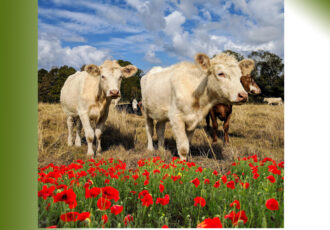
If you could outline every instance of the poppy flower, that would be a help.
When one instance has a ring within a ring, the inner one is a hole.
[[[197,228],[222,228],[222,224],[219,218],[220,217],[215,217],[213,218],[207,218],[199,224],[198,223]]]
[[[274,183],[276,180],[274,176],[272,175],[270,175],[266,177],[271,183]]]
[[[156,173],[160,173],[160,170],[158,169],[154,169],[156,170],[153,170],[154,175]]]
[[[258,173],[254,173],[253,175],[253,179],[257,179],[260,175]]]
[[[164,197],[165,198],[157,198],[156,203],[156,204],[160,204],[164,206],[168,204],[170,199],[170,197],[167,193]]]
[[[215,169],[212,174],[216,176],[218,176],[218,173]]]
[[[77,212],[67,212],[69,213],[62,214],[60,217],[61,220],[65,222],[69,222],[74,221],[74,222],[78,220],[79,213]]]
[[[108,180],[107,178],[104,182],[104,184],[109,184],[110,182],[109,178]]]
[[[190,182],[194,184],[196,188],[200,185],[200,180],[197,178],[194,179]]]
[[[117,205],[115,205],[111,207],[111,214],[112,212],[115,216],[116,215],[120,214],[123,210],[123,206]]]
[[[51,226],[45,228],[57,228],[57,226],[55,225],[53,225]]]
[[[218,188],[220,185],[220,181],[216,181],[214,185],[213,186],[213,187]]]
[[[90,217],[90,212],[84,212],[79,214],[77,219],[80,221],[83,221]]]
[[[144,190],[140,192],[138,196],[139,199],[142,199],[145,195],[149,194],[149,191],[148,190]]]
[[[148,207],[154,203],[151,195],[149,193],[147,194],[141,199],[142,203],[142,206],[144,206]]]
[[[106,210],[110,208],[111,204],[111,202],[109,200],[102,197],[100,197],[97,202],[97,205],[100,210]]]
[[[210,180],[206,178],[204,181],[204,184],[210,184]]]
[[[132,178],[135,180],[138,179],[139,175],[135,174],[133,176],[132,174]]]
[[[128,215],[124,217],[124,224],[127,225],[128,225],[128,223],[133,221],[133,215],[132,217],[129,213]]]
[[[102,197],[105,198],[109,200],[113,199],[116,203],[119,199],[119,191],[116,189],[110,186],[106,187],[101,188],[102,193]]]
[[[194,198],[194,203],[195,201],[194,205],[196,208],[199,203],[201,207],[204,207],[206,204],[206,202],[204,198],[202,197],[198,197]]]
[[[283,168],[284,168],[284,161],[283,161],[279,163],[278,166],[278,167]]]
[[[85,191],[85,198],[89,198],[93,197],[93,198],[97,197],[100,193],[101,192],[100,188],[96,187],[91,188],[93,189],[86,188]]]
[[[55,190],[55,186],[54,185],[49,187],[48,189],[47,185],[44,185],[42,188],[42,190],[38,191],[38,197],[42,197],[45,200],[50,196],[52,195],[54,190]]]
[[[239,220],[242,220],[244,224],[248,221],[248,219],[246,215],[244,210],[237,212],[233,211],[229,214],[224,216],[225,219],[229,218],[232,222],[232,225],[235,226],[237,225]]]
[[[265,202],[267,203],[265,204],[267,209],[272,210],[277,210],[279,209],[279,205],[277,200],[273,198],[269,199]]]
[[[226,175],[223,175],[221,178],[221,179],[224,185],[225,184],[227,183],[227,179]]]
[[[248,182],[244,182],[246,183],[241,183],[241,185],[242,185],[244,189],[248,189],[250,185]]]
[[[235,189],[235,182],[233,181],[229,181],[226,185],[227,187],[231,189]]]
[[[230,206],[231,207],[233,207],[235,204],[236,209],[240,209],[240,202],[237,200],[233,200],[235,201],[231,203]]]
[[[194,171],[197,172],[201,173],[203,171],[202,167],[197,167],[199,168]]]
[[[106,224],[108,220],[108,216],[105,214],[102,216],[103,224]]]
[[[162,228],[170,228],[166,225],[163,225]]]
[[[144,186],[145,186],[149,184],[149,180],[147,178],[144,182]]]
[[[165,188],[166,187],[162,184],[160,184],[159,187],[160,193],[164,193],[163,192]]]
[[[76,195],[72,189],[68,189],[70,190],[65,190],[61,192],[56,194],[54,197],[54,203],[63,201],[64,202],[69,205],[70,210],[71,209],[75,208],[77,204],[76,199]]]

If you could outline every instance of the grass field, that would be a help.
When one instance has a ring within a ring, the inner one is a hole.
[[[284,158],[284,106],[275,106],[247,104],[239,106],[234,106],[229,132],[230,142],[229,146],[223,146],[223,140],[222,124],[219,120],[218,142],[212,146],[211,130],[207,130],[205,121],[202,121],[195,131],[190,148],[192,157],[190,160],[195,162],[200,166],[218,170],[224,172],[237,157],[242,157],[256,154],[259,158],[270,157],[277,161],[282,161]],[[136,168],[136,162],[140,159],[158,155],[167,161],[171,161],[173,155],[176,151],[176,145],[172,134],[170,125],[167,123],[165,135],[165,151],[160,151],[148,152],[146,149],[147,142],[144,117],[129,114],[119,113],[111,105],[109,117],[106,123],[106,128],[102,138],[102,157],[107,158],[111,157],[122,160],[127,163],[128,168]],[[39,151],[38,160],[39,168],[51,163],[59,165],[72,163],[76,159],[87,159],[86,153],[87,147],[85,139],[83,137],[82,147],[71,147],[67,146],[67,136],[66,117],[59,104],[52,104],[40,103],[38,106],[38,147]],[[153,139],[156,141],[156,134]]]

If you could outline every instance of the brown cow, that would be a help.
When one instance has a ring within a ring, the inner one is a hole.
[[[206,118],[207,127],[209,128],[210,127],[209,120],[211,116],[213,131],[213,143],[216,143],[217,139],[217,137],[216,132],[218,128],[217,117],[222,121],[224,121],[223,125],[224,135],[224,143],[227,144],[229,143],[229,138],[228,134],[229,128],[229,124],[232,112],[232,105],[220,104],[218,104],[211,108],[211,109]],[[250,94],[256,95],[261,93],[261,91],[259,87],[255,82],[251,75],[251,73],[254,68],[254,61],[250,59],[249,59],[251,62],[243,67],[241,67],[242,71],[242,73],[241,82],[245,91],[249,93]]]

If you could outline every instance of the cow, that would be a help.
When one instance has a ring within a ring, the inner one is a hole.
[[[210,111],[206,117],[206,121],[207,127],[208,129],[210,126],[210,117],[212,121],[213,135],[213,143],[216,143],[217,139],[217,135],[216,133],[218,129],[217,117],[218,118],[225,123],[223,123],[224,137],[224,143],[227,144],[229,143],[229,137],[228,133],[229,129],[229,124],[232,112],[232,105],[218,104],[213,107],[212,107]],[[240,67],[242,71],[242,73],[241,82],[245,91],[249,93],[250,94],[256,95],[261,93],[261,91],[259,87],[255,82],[251,75],[251,73],[253,70],[255,65],[253,60],[251,59],[246,59],[245,63],[240,63]]]
[[[175,139],[179,156],[183,160],[187,160],[187,156],[189,151],[189,143],[198,124],[207,114],[214,105],[219,103],[232,104],[243,103],[247,101],[248,95],[241,84],[240,79],[242,73],[238,61],[231,55],[224,53],[219,54],[211,59],[205,54],[200,53],[195,55],[195,63],[185,62],[178,63],[166,68],[157,67],[156,71],[152,69],[141,79],[141,84],[143,111],[146,121],[146,130],[148,142],[147,149],[154,150],[152,139],[153,133],[153,121],[157,120],[156,129],[158,140],[158,148],[164,148],[164,134],[166,122],[170,122]],[[246,60],[241,61],[243,64]]]
[[[122,67],[114,60],[106,60],[100,67],[93,64],[86,65],[84,71],[79,71],[67,78],[61,90],[60,102],[63,110],[67,114],[68,137],[68,145],[72,147],[73,143],[72,137],[74,121],[76,121],[77,129],[75,143],[76,146],[81,146],[81,137],[80,139],[81,123],[83,127],[88,145],[87,156],[94,156],[93,144],[94,136],[96,136],[97,144],[96,152],[98,155],[102,151],[101,146],[101,135],[104,128],[105,121],[107,120],[109,110],[109,106],[112,100],[120,97],[120,91],[119,91],[122,79],[130,77],[137,72],[137,68],[133,65]],[[95,133],[90,123],[93,119],[96,125]]]
[[[136,99],[135,98],[130,102],[132,103],[120,104],[116,105],[115,107],[118,112],[124,112],[130,114],[142,115],[140,108],[138,105],[138,103]]]
[[[283,104],[282,99],[281,97],[277,98],[264,98],[264,99],[263,101],[268,103],[268,105],[276,104],[281,105]]]

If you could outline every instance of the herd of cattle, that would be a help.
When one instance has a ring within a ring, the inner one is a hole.
[[[146,122],[146,130],[148,142],[147,147],[149,151],[154,149],[152,140],[154,128],[154,121],[156,121],[156,131],[158,139],[158,148],[164,148],[164,135],[166,123],[170,122],[176,142],[178,153],[181,159],[186,160],[189,152],[189,145],[195,129],[201,120],[205,118],[208,127],[211,117],[213,129],[213,141],[216,142],[217,118],[224,121],[224,142],[229,143],[228,130],[233,105],[241,104],[247,101],[249,94],[260,94],[261,90],[250,75],[255,66],[253,59],[245,59],[239,62],[232,56],[223,52],[211,58],[201,53],[195,55],[195,63],[182,62],[166,68],[158,67],[152,68],[141,80],[142,101],[132,100],[130,104],[119,104],[121,80],[132,76],[137,72],[137,68],[132,65],[121,67],[116,61],[106,60],[100,67],[93,64],[85,66],[84,71],[76,73],[68,77],[61,91],[60,101],[63,109],[67,116],[68,136],[68,145],[73,146],[73,126],[76,125],[76,136],[74,142],[76,146],[81,146],[80,128],[84,128],[88,147],[87,155],[94,156],[93,143],[95,136],[97,145],[96,150],[97,155],[101,153],[101,137],[109,111],[110,102],[115,101],[115,107],[118,111],[140,115],[144,115]],[[282,104],[281,98],[267,98],[263,99],[270,104]],[[91,125],[91,120],[95,120],[95,130]]]

